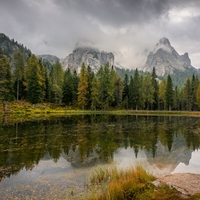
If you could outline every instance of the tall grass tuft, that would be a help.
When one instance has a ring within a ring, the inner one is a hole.
[[[179,200],[182,199],[179,194],[175,189],[171,189],[167,186],[155,187],[152,183],[156,178],[152,175],[148,173],[140,166],[132,167],[128,169],[124,170],[117,169],[116,165],[109,167],[99,167],[93,170],[90,177],[90,190],[92,191],[87,197],[88,200],[137,200],[135,199],[144,200],[149,199],[156,200],[160,200],[175,199]]]

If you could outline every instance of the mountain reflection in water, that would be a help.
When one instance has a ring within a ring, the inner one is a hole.
[[[0,180],[2,180],[0,187],[9,187],[9,177],[22,177],[28,171],[34,172],[35,176],[29,179],[37,178],[45,174],[59,174],[71,172],[74,170],[83,170],[88,169],[99,164],[109,164],[113,162],[122,167],[138,164],[142,164],[144,168],[158,176],[168,174],[174,171],[179,173],[177,166],[181,169],[185,166],[189,166],[191,157],[197,152],[200,146],[200,118],[194,117],[156,116],[138,116],[132,115],[124,116],[102,115],[83,115],[79,116],[71,116],[23,122],[12,124],[1,124],[0,129]],[[197,166],[193,172],[200,173],[200,166]]]

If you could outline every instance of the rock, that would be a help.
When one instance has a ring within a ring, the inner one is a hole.
[[[44,61],[48,61],[52,64],[55,64],[58,60],[59,62],[59,58],[56,56],[48,54],[43,54],[45,55],[39,55],[36,57],[40,58]]]
[[[200,174],[186,173],[176,173],[178,174],[173,174],[158,178],[157,180],[152,183],[157,187],[159,187],[163,184],[164,184],[168,185],[171,188],[175,188],[176,190],[180,192],[180,194],[184,197],[188,197],[198,193],[200,193]]]
[[[167,38],[163,38],[159,40],[159,41],[156,45],[153,51],[150,52],[147,58],[147,60],[144,66],[138,69],[143,71],[152,72],[153,68],[154,67],[155,67],[157,75],[160,76],[169,75],[167,74],[172,74],[176,71],[181,71],[181,72],[192,69],[193,70],[197,72],[198,70],[191,65],[191,62],[187,52],[183,55],[179,55],[176,50],[172,47],[168,39]]]
[[[152,184],[157,187],[161,187],[162,185],[162,184],[158,179],[154,181],[153,180]]]
[[[108,53],[103,51],[98,51],[100,50],[90,47],[76,47],[73,52],[66,57],[66,58],[61,60],[61,63],[64,69],[69,68],[73,70],[75,69],[79,73],[81,68],[83,61],[87,67],[88,65],[91,67],[92,71],[97,72],[101,66],[103,66],[107,63],[109,63],[110,66],[114,66],[114,56],[112,53]]]

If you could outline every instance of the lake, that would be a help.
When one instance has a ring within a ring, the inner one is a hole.
[[[88,180],[89,174],[94,167],[101,165],[105,166],[115,164],[117,167],[124,168],[140,164],[149,172],[157,176],[162,176],[172,173],[185,172],[200,173],[200,117],[168,116],[143,116],[129,115],[125,116],[115,115],[74,115],[74,116],[42,118],[12,124],[6,123],[0,124],[0,199],[67,199],[72,190],[76,193],[81,193],[84,189],[84,184]]]

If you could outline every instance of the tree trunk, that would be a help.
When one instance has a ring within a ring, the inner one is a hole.
[[[17,102],[19,99],[19,78],[17,81]]]
[[[7,111],[7,101],[4,101],[3,104],[3,110],[5,114]]]

